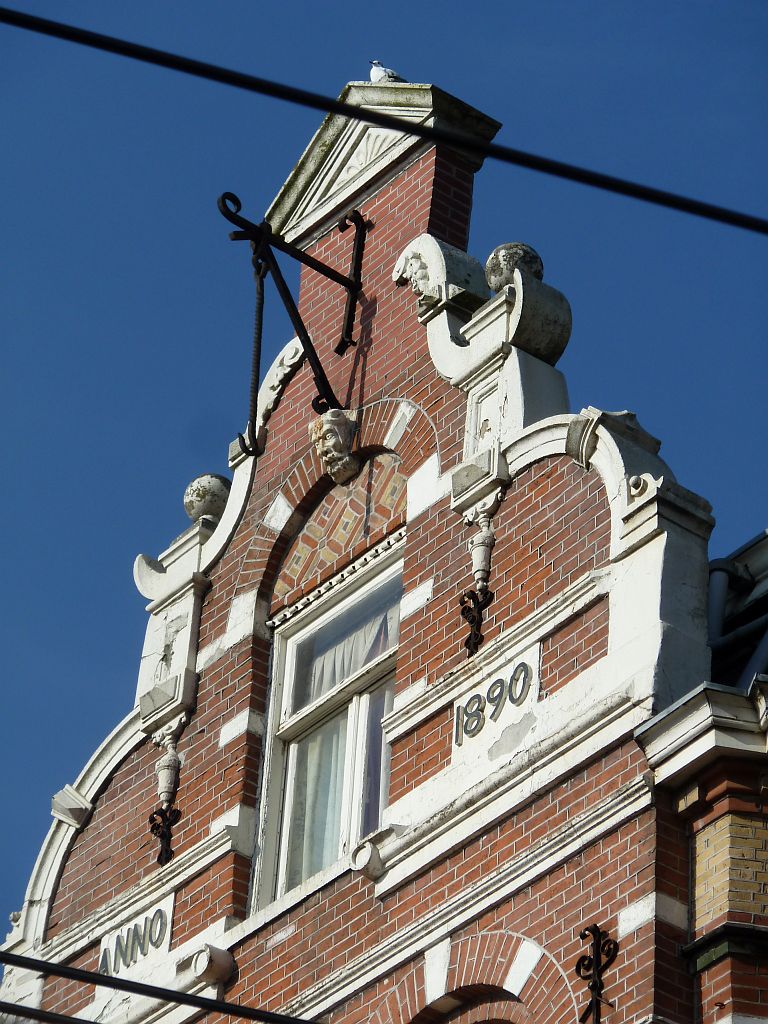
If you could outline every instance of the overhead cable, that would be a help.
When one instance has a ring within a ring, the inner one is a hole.
[[[445,144],[462,151],[529,169],[762,234],[768,234],[768,220],[666,191],[491,142],[486,142],[444,128],[409,122],[375,110],[358,107],[323,95],[84,29],[31,15],[0,6],[0,22],[185,73],[324,112],[334,113],[437,143]]]
[[[41,974],[53,976],[146,997],[180,1005],[185,1005],[210,1013],[220,1013],[264,1024],[311,1024],[307,1020],[278,1013],[161,987],[125,978],[115,977],[8,952],[0,949],[0,963]]]

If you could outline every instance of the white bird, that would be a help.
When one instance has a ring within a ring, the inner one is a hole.
[[[371,67],[370,78],[371,82],[376,83],[387,81],[390,82],[405,82],[406,80],[397,74],[394,70],[384,67],[379,60],[370,60]]]

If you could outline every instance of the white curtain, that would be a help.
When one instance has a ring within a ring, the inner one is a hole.
[[[306,703],[312,702],[397,643],[399,628],[399,603],[365,623],[315,659],[312,664]]]
[[[291,889],[338,859],[341,828],[347,713],[347,708],[341,714],[325,723],[307,737],[296,744],[296,757],[286,871],[286,888]]]

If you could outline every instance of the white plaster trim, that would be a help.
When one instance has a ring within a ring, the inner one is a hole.
[[[249,458],[234,468],[232,484],[224,511],[214,531],[202,546],[200,553],[199,570],[204,573],[208,572],[221,556],[226,548],[242,516],[250,491],[256,467],[256,459]]]
[[[550,599],[498,638],[483,646],[478,654],[446,674],[429,687],[421,680],[395,696],[393,711],[384,720],[385,735],[389,743],[412,731],[442,708],[451,703],[471,686],[484,680],[489,663],[498,660],[508,653],[526,649],[553,631],[610,591],[612,579],[610,568],[590,571],[554,597]]]
[[[209,925],[181,945],[171,949],[163,956],[140,962],[131,968],[131,979],[181,992],[190,993],[210,998],[222,998],[222,989],[219,984],[202,981],[194,972],[195,955],[209,945],[219,948],[226,944],[223,939],[235,920],[230,917],[222,917]],[[150,1024],[159,1020],[164,1024],[180,1024],[200,1014],[194,1008],[183,1006],[170,1007],[166,1000],[159,1001],[105,989],[97,989],[94,998],[77,1016],[87,1020],[120,1022],[118,1024]]]
[[[441,475],[438,454],[433,454],[409,476],[407,484],[407,504],[406,521],[410,522],[420,515],[441,499],[450,494],[451,490],[451,472]]]
[[[396,449],[403,436],[408,425],[417,410],[417,406],[413,403],[409,401],[400,401],[397,407],[386,434],[383,443],[386,448],[392,449]]]
[[[400,548],[405,536],[405,527],[401,527],[347,566],[340,572],[290,606],[278,613],[267,625],[273,627],[278,627],[310,606],[317,606],[317,611],[327,603],[325,596],[333,592],[333,599],[340,598],[355,584],[350,581],[356,574],[377,559],[382,558],[381,568],[383,569],[402,554]]]
[[[409,591],[403,594],[400,605],[400,622],[422,608],[430,601],[433,595],[434,576]]]
[[[219,747],[223,748],[235,739],[247,733],[262,736],[264,727],[264,716],[250,709],[246,709],[225,723],[220,730],[219,741]]]
[[[689,923],[689,907],[684,903],[664,893],[657,893],[656,900],[656,914],[657,918],[682,930],[687,930]]]
[[[504,988],[512,994],[519,997],[522,990],[534,971],[544,953],[543,948],[530,939],[524,939],[519,946],[504,982]]]
[[[448,972],[450,963],[451,947],[451,937],[446,937],[435,945],[425,950],[424,955],[424,986],[426,1003],[430,1004],[446,994]]]
[[[651,892],[623,909],[617,914],[617,938],[620,940],[647,924],[657,919],[670,924],[682,930],[686,930],[688,926],[688,906],[664,893]]]
[[[703,684],[639,728],[636,737],[645,752],[657,782],[673,782],[679,785],[716,757],[726,752],[744,755],[754,754],[766,756],[766,737],[760,728],[758,712],[749,697],[741,691],[717,684]]]
[[[269,529],[276,534],[280,533],[288,522],[293,514],[294,510],[288,500],[279,490],[272,503],[263,518],[263,524]]]
[[[637,779],[552,832],[548,838],[438,905],[375,946],[349,961],[343,968],[306,989],[297,997],[280,1007],[282,1012],[313,1018],[324,1013],[423,951],[449,937],[454,932],[494,906],[505,901],[543,875],[652,805],[652,794],[642,779]],[[230,948],[254,932],[251,918],[234,928],[226,937]]]
[[[238,594],[234,598],[230,606],[225,633],[198,651],[196,667],[200,674],[227,651],[243,640],[254,634],[255,613],[258,591],[255,587],[253,590]]]
[[[295,922],[286,926],[271,936],[265,943],[265,949],[269,950],[282,943],[295,934],[297,926]]]

